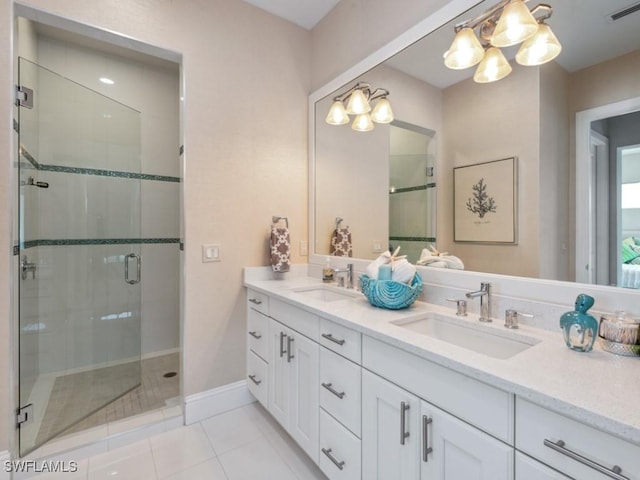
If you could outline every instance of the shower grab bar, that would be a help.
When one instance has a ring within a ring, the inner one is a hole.
[[[124,271],[125,281],[129,284],[133,285],[139,283],[141,278],[141,260],[140,256],[134,253],[131,253],[125,256],[124,265]],[[136,258],[136,279],[134,280],[129,279],[129,258]]]

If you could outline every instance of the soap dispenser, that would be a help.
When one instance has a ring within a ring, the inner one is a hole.
[[[334,277],[334,270],[331,265],[331,261],[329,256],[327,256],[326,259],[325,265],[322,271],[322,281],[326,283],[329,283],[333,281]]]
[[[595,317],[586,312],[594,305],[594,298],[585,294],[579,294],[576,299],[575,304],[575,310],[562,315],[560,319],[560,324],[567,347],[573,350],[583,352],[589,352],[593,347],[598,331],[598,323]]]

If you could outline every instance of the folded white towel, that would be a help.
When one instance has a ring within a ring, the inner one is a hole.
[[[366,272],[369,277],[373,279],[378,279],[378,272],[380,265],[383,265],[389,263],[391,259],[391,255],[388,251],[383,253],[366,267]]]
[[[416,267],[410,263],[405,259],[400,259],[392,262],[392,272],[391,279],[394,281],[411,284],[414,278],[416,271]]]
[[[417,263],[419,265],[434,267],[455,269],[464,270],[464,263],[457,257],[452,255],[435,255],[428,249],[423,249],[420,258]]]

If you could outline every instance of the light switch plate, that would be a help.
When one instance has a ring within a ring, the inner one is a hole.
[[[302,240],[300,242],[300,255],[303,256],[307,256],[308,254],[308,245],[306,241]]]
[[[207,244],[202,246],[202,263],[215,262],[221,262],[220,253],[220,244]]]

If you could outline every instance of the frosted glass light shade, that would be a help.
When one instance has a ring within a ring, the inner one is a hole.
[[[351,93],[346,109],[347,113],[353,115],[359,115],[367,113],[371,111],[371,107],[367,99],[362,90],[356,89]]]
[[[516,55],[516,59],[517,63],[527,66],[534,66],[546,63],[558,56],[562,48],[557,38],[548,25],[544,23],[540,23],[537,32],[523,43]]]
[[[480,62],[484,54],[484,50],[478,39],[470,27],[464,27],[456,35],[449,49],[444,56],[444,62],[447,67],[454,70],[465,69],[475,65]]]
[[[343,125],[349,122],[350,120],[345,108],[343,102],[339,100],[335,100],[331,106],[325,120],[327,124],[334,125]]]
[[[390,103],[387,99],[383,97],[378,100],[372,111],[370,115],[372,120],[377,123],[385,124],[392,122],[394,118]]]
[[[494,47],[490,47],[486,52],[473,77],[477,83],[487,83],[499,80],[507,76],[512,70],[512,68],[500,50]]]
[[[534,35],[538,28],[538,23],[522,0],[511,0],[504,8],[496,26],[490,42],[494,47],[508,47],[522,42]]]
[[[352,124],[351,128],[356,131],[369,131],[374,129],[374,125],[371,118],[369,114],[361,114],[357,115]]]

